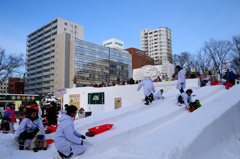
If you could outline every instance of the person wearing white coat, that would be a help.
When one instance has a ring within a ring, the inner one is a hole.
[[[141,82],[140,82],[138,87],[137,90],[138,91],[143,87],[144,94],[146,103],[144,104],[149,105],[149,100],[151,103],[153,99],[153,95],[152,93],[156,91],[152,81],[151,79],[147,77],[148,78],[146,78]]]
[[[162,88],[160,91],[156,91],[158,92],[153,95],[154,100],[163,99],[165,98],[162,96],[163,92]]]
[[[181,106],[181,103],[184,103],[185,104],[187,109],[189,109],[189,107],[188,103],[192,102],[192,100],[191,95],[193,91],[190,89],[186,90],[188,91],[182,93],[177,96],[177,99],[178,103],[177,101],[178,106]]]
[[[83,144],[83,140],[81,140],[87,138],[83,135],[77,132],[74,128],[73,117],[75,117],[77,112],[77,107],[72,105],[70,105],[67,109],[67,114],[62,114],[61,118],[59,120],[59,124],[55,134],[54,143],[56,149],[60,157],[64,158],[69,157],[72,155],[76,156],[85,152],[85,148]]]
[[[15,136],[16,140],[20,141],[19,142],[19,149],[22,150],[24,149],[24,143],[26,139],[33,139],[36,134],[40,129],[44,132],[45,132],[42,121],[41,120],[38,116],[37,114],[37,110],[35,109],[31,109],[30,107],[29,112],[29,114],[23,119],[19,126]]]
[[[183,93],[186,86],[185,72],[184,69],[183,70],[180,66],[176,66],[176,70],[178,71],[178,80],[176,88],[179,89],[180,93]]]

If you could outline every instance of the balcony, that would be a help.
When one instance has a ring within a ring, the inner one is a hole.
[[[35,68],[35,65],[31,65],[27,68],[30,69]]]
[[[51,84],[50,82],[50,86],[54,86],[54,85],[53,81]]]
[[[49,81],[50,80],[49,77],[47,78],[43,78],[42,81]]]
[[[42,35],[40,34],[44,33],[44,30],[43,30],[39,32],[38,31],[38,35]]]
[[[35,70],[37,72],[42,71],[42,68],[39,68]]]
[[[36,82],[42,82],[42,79],[37,79]]]
[[[53,52],[52,51],[51,56],[54,56],[55,53]]]
[[[41,47],[37,48],[37,51],[44,49],[42,48],[44,47]]]
[[[43,88],[42,93],[49,93],[49,89],[44,89]]]
[[[38,63],[37,62],[36,67],[41,66],[42,66],[42,63]]]
[[[27,84],[34,84],[35,82],[35,80],[30,80],[32,81],[27,81]]]
[[[52,57],[51,62],[54,62],[54,58],[53,59]]]
[[[35,88],[35,86],[29,86],[29,89],[31,89]]]
[[[50,69],[50,66],[45,66],[44,65],[43,70]]]
[[[44,55],[43,58],[43,59],[51,57],[50,56],[50,54],[46,54],[48,55]]]
[[[28,95],[29,94],[35,94],[35,91],[29,91]]]
[[[50,72],[43,72],[43,75],[49,75]]]
[[[43,86],[40,84],[35,86],[37,87],[35,88],[41,88]]]
[[[53,29],[52,32],[53,33],[57,31],[57,27],[56,29]]]
[[[54,67],[54,64],[51,64],[51,68]]]
[[[50,46],[50,43],[48,43],[44,45],[44,48],[48,48],[46,47]]]
[[[43,63],[44,64],[50,63],[50,60],[44,60]]]
[[[46,84],[42,84],[42,87],[49,87],[49,83],[44,83]]]
[[[35,55],[40,56],[43,54],[43,51],[40,52]]]
[[[53,29],[56,25],[57,27],[57,23],[54,23],[52,26]]]
[[[57,34],[53,35],[52,35],[51,39],[54,39],[55,38]]]
[[[43,44],[43,41],[39,42],[37,44],[38,46]]]
[[[49,33],[44,34],[44,37],[46,37],[50,35],[51,35],[51,31],[47,32]]]
[[[50,93],[51,91],[53,94],[54,90],[55,89],[50,89]]]
[[[44,39],[44,42],[48,42],[50,39],[51,41],[51,37]]]
[[[37,75],[36,73],[36,77],[42,77],[42,73],[38,73]]]
[[[54,70],[51,70],[50,73],[53,74],[54,72]]]
[[[45,50],[44,49],[43,53],[46,53],[50,51],[50,48]]]
[[[54,76],[52,76],[51,75],[50,80],[53,80],[54,78]]]
[[[51,25],[49,26],[45,28],[44,27],[44,32],[45,32],[51,29]]]
[[[55,49],[55,45],[54,47],[51,47],[51,50],[54,50]]]

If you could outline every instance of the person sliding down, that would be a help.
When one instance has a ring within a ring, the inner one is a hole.
[[[154,99],[154,100],[163,99],[165,98],[161,95],[163,94],[163,89],[159,90],[161,91],[156,91],[158,92],[153,95]]]
[[[181,103],[184,103],[185,104],[187,109],[189,109],[189,104],[188,103],[192,102],[191,97],[191,95],[193,91],[190,89],[188,89],[185,94],[185,92],[184,92],[180,94],[177,96],[177,99],[178,103],[177,101],[178,106],[181,106]]]
[[[199,100],[195,100],[195,102],[190,102],[189,105],[189,109],[194,110],[195,110],[201,107],[200,101]]]
[[[85,150],[85,148],[83,144],[83,140],[81,140],[86,138],[86,137],[77,132],[74,128],[73,117],[75,117],[77,113],[77,107],[73,105],[69,105],[67,109],[67,114],[62,114],[62,115],[59,120],[60,123],[59,124],[55,134],[54,142],[55,148],[56,148],[58,153],[61,158],[68,158],[72,156],[72,155],[76,156],[83,153]]]
[[[44,132],[45,132],[44,129],[43,124],[41,120],[38,116],[37,114],[37,110],[36,109],[32,109],[30,108],[27,115],[20,124],[18,129],[16,133],[15,139],[18,141],[19,141],[19,148],[20,150],[24,150],[24,143],[26,139],[33,139],[40,129]]]
[[[180,93],[183,93],[186,86],[185,73],[184,68],[183,70],[180,66],[176,66],[176,70],[178,71],[178,80],[176,88],[179,89]]]
[[[153,91],[155,94],[155,90],[156,91],[154,86],[153,83],[149,77],[145,77],[145,79],[141,82],[139,84],[137,91],[138,91],[143,87],[144,94],[146,103],[145,104],[145,105],[149,105],[149,100],[151,104],[152,100],[153,102]]]

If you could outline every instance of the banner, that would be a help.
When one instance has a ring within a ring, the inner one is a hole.
[[[115,109],[117,109],[121,107],[122,107],[122,102],[121,98],[115,98]]]
[[[39,96],[35,96],[21,95],[0,95],[0,100],[4,100],[15,101],[23,101],[27,100],[28,101],[32,100],[39,101]]]
[[[104,92],[99,92],[101,93],[89,93],[88,96],[88,104],[104,104],[105,103],[104,98]]]
[[[69,105],[73,105],[77,107],[79,111],[80,107],[80,94],[70,94],[69,97]]]

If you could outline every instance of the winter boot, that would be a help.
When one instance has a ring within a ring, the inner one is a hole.
[[[57,150],[58,153],[61,158],[64,159],[70,158],[73,154],[72,152],[67,156],[62,153],[61,152]]]
[[[151,93],[148,98],[149,98],[150,103],[152,103],[153,99],[153,94]]]
[[[19,150],[24,150],[24,141],[20,139],[19,140]]]
[[[149,99],[146,95],[145,100],[146,101],[145,105],[149,105]]]

